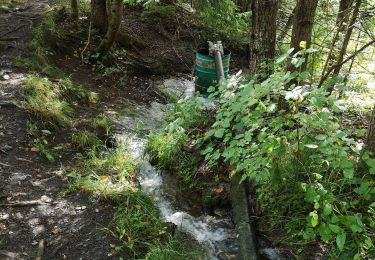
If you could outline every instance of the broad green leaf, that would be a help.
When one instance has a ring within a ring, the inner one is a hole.
[[[216,130],[214,134],[215,137],[218,138],[222,138],[224,134],[225,130],[226,129],[221,128],[217,130]]]
[[[330,203],[326,203],[324,206],[323,213],[324,215],[328,215],[331,214],[332,210],[332,205]]]
[[[340,251],[342,251],[344,247],[346,240],[346,233],[344,232],[341,233],[336,236],[336,243]]]
[[[350,169],[344,169],[344,177],[348,179],[352,179],[354,176],[354,169],[352,168]]]
[[[338,226],[333,224],[329,224],[329,227],[332,231],[333,232],[337,234],[341,232],[343,230]]]
[[[312,227],[316,227],[317,226],[319,222],[319,218],[317,213],[315,212],[310,212],[309,216],[311,217],[310,219],[310,223]]]

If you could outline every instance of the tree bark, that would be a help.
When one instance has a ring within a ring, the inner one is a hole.
[[[72,19],[75,21],[77,21],[79,16],[78,9],[78,1],[76,0],[71,0],[72,17]]]
[[[97,29],[102,33],[104,33],[107,31],[108,23],[108,18],[106,8],[106,0],[92,0],[91,3],[91,12],[92,18],[91,16],[93,27]]]
[[[256,73],[261,68],[261,64],[270,62],[274,58],[275,54],[276,40],[276,25],[278,9],[278,0],[252,0],[251,8],[252,12],[252,30],[251,35],[250,56],[250,60],[249,65],[251,73]],[[268,73],[272,73],[273,68],[267,68],[266,71]]]
[[[367,149],[375,155],[375,105],[371,115],[369,125],[367,137],[366,141],[366,145]]]
[[[346,53],[347,47],[351,37],[355,22],[356,22],[359,13],[359,9],[362,1],[361,0],[357,0],[354,7],[351,19],[350,19],[349,23],[343,42],[338,56],[336,62],[336,66],[333,72],[333,76],[338,76],[340,71],[343,65],[339,65],[343,60]]]
[[[295,7],[292,12],[289,16],[284,27],[279,35],[277,39],[277,42],[282,42],[290,29],[293,23],[293,19],[295,15]]]
[[[108,53],[108,52],[112,46],[115,40],[121,23],[123,11],[123,4],[122,0],[106,0],[112,2],[108,6],[108,12],[107,16],[110,18],[108,22],[108,26],[106,34],[101,41],[101,42],[98,48],[98,53],[102,56]]]
[[[322,76],[324,75],[328,67],[333,65],[335,58],[337,55],[338,42],[341,37],[341,34],[345,32],[350,15],[351,12],[350,12],[353,5],[354,0],[341,0],[340,3],[338,12],[336,20],[336,25],[337,29],[332,41],[328,55],[322,71]]]
[[[300,42],[305,40],[307,49],[311,46],[311,38],[316,9],[317,8],[318,0],[298,0],[295,11],[295,14],[293,19],[293,23],[291,43],[291,48],[294,48],[293,54],[301,50],[300,46]],[[306,60],[301,66],[298,70],[304,71],[306,69],[308,56],[305,56]],[[288,68],[289,71],[296,71],[297,69],[293,65],[289,63]]]

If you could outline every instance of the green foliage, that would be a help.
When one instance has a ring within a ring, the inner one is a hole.
[[[71,120],[70,115],[73,111],[67,102],[61,100],[61,91],[58,85],[54,84],[45,78],[41,78],[35,75],[31,75],[28,79],[24,81],[26,100],[22,103],[23,107],[32,113],[33,115],[42,120],[47,124],[66,126],[70,124]]]
[[[191,138],[201,134],[201,129],[209,125],[210,121],[207,112],[202,110],[200,100],[197,98],[181,100],[176,104],[174,110],[170,113],[167,126],[163,130],[153,133],[149,137],[145,153],[149,154],[151,162],[156,163],[158,167],[171,170],[178,173],[188,185],[193,186],[196,184],[195,174],[199,158],[194,154],[186,150],[185,145],[191,145]],[[179,163],[175,164],[177,160]]]
[[[150,245],[159,244],[166,232],[166,228],[159,218],[158,210],[154,205],[151,199],[139,192],[134,192],[118,198],[119,204],[113,219],[117,236],[129,250],[133,254],[133,258],[140,257],[149,250]]]
[[[73,110],[67,101],[73,98],[82,101],[82,100],[88,103],[92,102],[96,102],[97,97],[96,93],[88,91],[79,86],[74,85],[69,79],[65,78],[59,81],[53,82],[45,78],[42,78],[37,75],[30,75],[27,80],[24,81],[26,99],[22,104],[24,108],[31,112],[35,117],[41,120],[46,124],[54,125],[67,126],[71,123],[71,115]]]
[[[235,48],[248,44],[250,38],[249,35],[250,21],[248,13],[238,13],[236,4],[231,0],[214,1],[200,0],[194,0],[194,6],[196,10],[196,14],[202,25],[210,30],[209,38],[212,39],[223,40],[227,43]]]
[[[107,137],[110,133],[111,127],[111,125],[109,118],[104,114],[101,114],[92,120],[91,125],[93,128],[97,130],[100,129],[104,130],[104,133]]]
[[[166,243],[161,245],[157,244],[150,248],[149,252],[148,253],[145,258],[147,260],[167,260],[171,259],[178,260],[199,259],[198,257],[193,254],[195,253],[189,252],[188,252],[183,244],[177,239],[173,237],[169,237],[167,242]]]
[[[55,79],[64,77],[64,73],[59,69],[55,66],[49,64],[45,56],[41,55],[39,55],[36,53],[32,53],[29,58],[25,58],[18,56],[16,57],[15,61],[15,65],[18,67],[31,72],[36,72],[47,76]]]
[[[172,5],[152,5],[154,6],[148,8],[142,13],[141,18],[147,20],[145,19],[149,19],[151,21],[156,21],[157,19],[161,20],[162,19],[166,19],[175,16],[176,12],[176,7]]]
[[[217,164],[223,161],[234,167],[239,172],[243,174],[242,180],[249,178],[257,180],[258,200],[268,219],[275,228],[283,228],[287,233],[286,241],[293,242],[303,239],[305,243],[319,238],[330,247],[330,256],[347,258],[364,259],[374,253],[374,235],[371,231],[375,225],[374,205],[375,186],[373,169],[375,160],[362,151],[363,144],[355,140],[343,127],[338,115],[344,109],[343,102],[327,95],[324,89],[318,89],[314,87],[290,85],[292,81],[302,82],[309,75],[305,72],[285,73],[278,72],[261,82],[254,80],[239,83],[234,77],[230,83],[222,84],[211,96],[219,99],[220,106],[216,114],[216,121],[206,135],[200,142],[204,143],[203,153],[211,164]],[[279,97],[284,98],[288,104],[289,111],[278,109]],[[302,64],[303,56],[295,55],[292,61],[297,67]],[[284,56],[277,61],[281,62],[288,57]]]
[[[71,134],[71,138],[72,144],[81,149],[92,147],[96,146],[100,144],[100,141],[96,135],[91,132],[90,132],[86,130],[83,131],[75,132]]]

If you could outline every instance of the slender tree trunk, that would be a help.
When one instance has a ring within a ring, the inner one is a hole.
[[[339,39],[343,36],[341,36],[345,31],[350,15],[351,7],[352,9],[354,0],[341,0],[340,3],[339,9],[336,20],[336,24],[337,30],[332,40],[332,41],[328,55],[322,71],[322,76],[324,75],[328,67],[333,65],[335,58],[337,50],[337,46]]]
[[[98,51],[102,57],[104,55],[109,51],[113,44],[115,40],[121,23],[123,11],[123,1],[121,0],[108,0],[106,1],[111,1],[110,5],[108,5],[108,15],[106,15],[110,18],[108,22],[108,27],[106,35],[103,38],[98,48]]]
[[[278,9],[278,0],[252,0],[252,6],[251,4],[252,14],[252,31],[251,35],[250,56],[250,71],[253,73],[257,72],[260,68],[262,63],[267,63],[273,59],[275,55],[276,39],[276,25]],[[265,70],[269,73],[273,72],[272,71],[272,67]]]
[[[347,47],[351,37],[353,29],[359,13],[359,9],[362,1],[361,0],[357,0],[354,7],[351,19],[350,19],[348,28],[345,35],[341,48],[341,49],[336,61],[336,66],[333,72],[333,76],[338,76],[340,71],[342,67],[342,65],[338,65],[342,63],[342,62],[346,53]]]
[[[108,25],[108,20],[106,8],[106,0],[92,0],[91,3],[91,12],[92,18],[91,16],[93,27],[97,29],[102,33],[106,33]]]
[[[375,156],[375,105],[373,109],[369,124],[368,132],[366,141],[366,145],[367,149],[373,153]]]
[[[294,53],[298,52],[301,48],[300,47],[300,42],[305,40],[307,49],[311,46],[311,39],[313,26],[318,0],[298,0],[295,11],[293,22],[292,34],[291,43],[291,48],[294,48]],[[308,56],[305,56],[306,60],[301,66],[301,67],[297,69],[302,71],[306,69]],[[296,69],[292,64],[288,64],[288,71],[295,71]]]
[[[78,1],[76,0],[71,0],[72,17],[72,19],[76,21],[76,19],[77,21],[79,16],[78,9]]]
[[[292,12],[289,16],[287,21],[284,27],[279,35],[277,39],[277,42],[281,42],[283,41],[285,37],[288,33],[293,23],[293,19],[295,15],[295,7]]]

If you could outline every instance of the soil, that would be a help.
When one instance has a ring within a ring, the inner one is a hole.
[[[107,202],[93,199],[84,193],[75,193],[64,197],[60,194],[66,189],[67,181],[61,170],[72,162],[67,158],[63,158],[57,163],[50,163],[38,153],[31,151],[30,146],[31,139],[27,132],[27,125],[29,118],[28,113],[10,102],[22,100],[22,81],[27,76],[13,65],[13,61],[16,56],[25,54],[29,51],[28,46],[32,36],[31,29],[37,23],[50,8],[51,1],[30,1],[25,5],[15,8],[4,10],[0,13],[0,28],[1,42],[0,100],[6,105],[0,106],[0,172],[1,176],[0,189],[0,259],[31,259],[36,257],[40,241],[45,241],[43,258],[48,259],[114,259],[114,253],[110,245],[117,242],[107,233],[98,229],[109,226],[114,206]],[[28,201],[37,201],[40,205],[22,205],[18,206],[9,204]]]
[[[114,209],[111,201],[104,201],[81,192],[75,192],[63,196],[69,183],[64,173],[74,164],[76,155],[80,153],[72,148],[61,154],[57,162],[50,163],[39,153],[32,149],[32,137],[27,131],[27,126],[30,121],[29,113],[13,103],[24,99],[22,81],[27,77],[26,73],[15,66],[13,61],[18,56],[26,56],[30,51],[29,45],[32,38],[32,29],[53,6],[55,1],[42,0],[42,1],[31,0],[13,7],[0,9],[0,175],[0,259],[33,259],[38,255],[39,243],[44,245],[43,259],[119,259],[110,245],[118,242],[105,228],[110,226]],[[87,32],[78,34],[78,38],[69,43],[64,51],[55,54],[50,60],[66,74],[70,76],[73,82],[98,93],[99,100],[96,104],[88,106],[74,106],[77,115],[84,121],[103,112],[121,111],[123,98],[139,103],[147,104],[153,101],[164,102],[166,98],[153,87],[163,78],[162,73],[168,72],[168,76],[184,74],[186,78],[192,74],[194,50],[195,46],[183,40],[182,30],[179,25],[167,27],[157,24],[158,31],[153,30],[153,25],[139,20],[140,10],[135,9],[130,12],[125,12],[123,24],[130,24],[122,29],[124,33],[129,34],[145,44],[142,49],[134,44],[127,53],[126,58],[120,55],[112,59],[108,65],[119,66],[129,72],[125,76],[115,75],[104,78],[101,71],[83,63],[74,48],[82,49],[82,45],[87,39]],[[69,142],[69,133],[57,129],[56,138],[50,141],[55,144]],[[98,38],[93,38],[87,52],[91,51]],[[81,19],[81,28],[88,27],[88,20]],[[16,205],[23,202],[32,203],[25,205]]]

